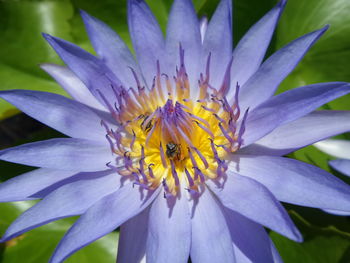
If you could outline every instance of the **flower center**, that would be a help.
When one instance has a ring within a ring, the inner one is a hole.
[[[230,106],[224,95],[228,84],[224,81],[222,86],[217,90],[209,85],[209,72],[210,56],[208,57],[206,77],[201,74],[198,84],[199,94],[195,101],[191,96],[191,91],[188,78],[183,60],[184,56],[184,51],[180,48],[180,66],[172,80],[166,75],[160,73],[160,66],[157,62],[158,73],[155,78],[151,90],[141,87],[135,73],[136,84],[138,83],[137,92],[132,88],[127,92],[122,88],[115,90],[118,101],[118,107],[112,113],[121,124],[121,128],[116,131],[111,130],[104,124],[107,130],[107,138],[110,143],[112,151],[116,154],[117,163],[123,163],[123,168],[110,167],[117,169],[119,174],[130,178],[137,184],[151,190],[162,184],[166,195],[176,195],[180,186],[180,182],[186,182],[185,188],[191,193],[196,193],[200,184],[204,183],[207,178],[214,179],[224,175],[227,168],[224,156],[238,150],[242,143],[242,135],[244,131],[244,123],[247,112],[239,123],[240,111],[237,101],[239,87],[236,88],[235,102]]]

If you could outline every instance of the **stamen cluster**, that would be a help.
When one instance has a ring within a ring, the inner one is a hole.
[[[108,166],[127,178],[131,179],[137,184],[147,189],[153,189],[162,184],[166,195],[176,195],[182,181],[187,183],[186,189],[192,194],[198,193],[200,184],[204,183],[207,178],[224,177],[227,167],[225,155],[235,152],[241,147],[247,113],[240,119],[240,109],[238,103],[239,87],[237,83],[233,106],[228,103],[225,96],[229,86],[229,73],[232,61],[230,62],[221,87],[217,89],[209,84],[210,78],[210,55],[208,56],[205,76],[201,74],[198,82],[199,96],[194,100],[184,62],[184,51],[180,46],[180,67],[176,70],[176,74],[172,79],[166,74],[161,74],[160,63],[157,61],[157,74],[154,78],[152,87],[148,88],[141,85],[136,73],[132,68],[137,86],[137,91],[132,87],[127,90],[123,87],[112,87],[117,101],[113,106],[109,104],[107,99],[100,95],[107,105],[112,115],[120,124],[120,128],[116,130],[111,129],[103,122],[107,132],[106,137],[110,144],[112,152],[116,155],[116,166],[108,164]]]

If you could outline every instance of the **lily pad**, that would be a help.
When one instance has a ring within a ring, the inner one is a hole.
[[[0,262],[4,263],[23,262],[24,257],[26,263],[47,263],[59,241],[75,220],[70,218],[69,219],[59,220],[26,233],[3,244],[2,245],[2,251],[0,254]],[[113,232],[84,248],[65,261],[71,263],[84,263],[93,262],[110,263],[115,262],[118,242],[118,232]],[[0,222],[0,234],[3,234],[5,230],[16,217],[35,203],[31,201],[27,202],[20,202],[0,204],[1,217]]]
[[[321,82],[338,81],[345,81],[350,82],[350,73],[349,69],[350,65],[350,26],[349,28],[350,18],[349,14],[350,8],[350,1],[346,0],[294,0],[288,2],[278,27],[276,38],[276,47],[279,48],[296,38],[302,35],[320,28],[328,24],[331,26],[325,34],[308,53],[291,75],[283,82],[280,88],[280,92],[289,89],[304,85]],[[348,95],[328,103],[331,109],[350,110],[350,95]]]
[[[68,19],[72,17],[72,7],[69,1],[0,1],[0,32],[1,36],[0,41],[0,90],[17,89],[33,89],[43,91],[47,91],[64,94],[64,91],[39,68],[38,64],[49,61],[56,63],[60,63],[58,58],[42,37],[40,33],[45,32],[69,39],[70,39]],[[12,106],[2,100],[0,102],[0,119],[6,118],[19,112]]]
[[[285,263],[303,262],[304,263],[312,263],[316,262],[321,263],[329,263],[338,262],[342,263],[349,262],[350,240],[350,234],[342,232],[333,227],[321,228],[312,226],[295,212],[290,212],[293,220],[302,232],[304,239],[304,243],[297,243],[286,238],[272,231],[270,235],[276,247]]]

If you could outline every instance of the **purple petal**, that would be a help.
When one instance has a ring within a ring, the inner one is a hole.
[[[350,92],[350,85],[342,82],[336,82],[332,83],[323,83],[310,85],[290,90],[273,97],[265,102],[248,114],[248,118],[245,125],[246,131],[243,136],[244,144],[246,146],[254,142],[263,137],[279,126],[297,119],[311,112],[326,103]]]
[[[68,217],[82,214],[100,199],[109,194],[116,191],[120,185],[120,177],[115,174],[113,174],[109,171],[107,176],[105,171],[102,177],[96,179],[80,181],[65,185],[59,188],[48,195],[41,201],[26,211],[12,223],[6,232],[1,241],[4,242],[24,233],[32,229],[56,220]]]
[[[132,72],[129,67],[133,68],[136,71],[138,71],[138,67],[129,49],[115,31],[101,21],[94,17],[81,10],[81,14],[88,34],[92,44],[96,52],[104,62],[118,78],[124,86],[128,87],[134,85],[135,81]]]
[[[143,257],[145,257],[149,217],[149,208],[147,208],[139,214],[132,218],[122,225],[121,224],[118,246],[117,263],[142,262]]]
[[[106,170],[97,172],[81,172],[77,173],[70,177],[68,177],[44,188],[37,192],[31,195],[30,198],[34,198],[36,199],[38,198],[43,199],[48,195],[59,188],[65,185],[73,183],[77,181],[90,180],[103,176],[109,173],[111,169],[107,168]]]
[[[233,62],[231,72],[231,78],[233,87],[235,87],[237,82],[242,87],[251,76],[258,70],[261,63],[265,55],[267,48],[268,47],[275,28],[281,14],[284,8],[286,1],[280,1],[274,8],[263,17],[253,26],[250,29],[243,37],[235,48],[233,54]],[[232,96],[234,95],[232,92]]]
[[[200,26],[200,31],[202,43],[203,45],[203,43],[207,29],[208,25],[208,21],[207,16],[206,18],[205,16],[201,18],[199,22]]]
[[[270,238],[270,243],[271,249],[273,256],[273,262],[276,263],[283,263],[283,261],[274,244],[272,240]]]
[[[93,96],[89,90],[79,78],[70,70],[66,67],[53,64],[41,64],[40,67],[53,77],[58,83],[71,97],[80,102],[94,108],[101,110],[105,110],[104,106]]]
[[[21,201],[33,199],[31,196],[45,188],[50,186],[60,181],[70,177],[77,173],[72,171],[66,171],[54,170],[42,168],[43,169],[37,169],[15,177],[10,179],[5,182],[0,184],[0,202],[8,202]]]
[[[192,231],[191,254],[191,259],[193,263],[209,263],[214,261],[217,262],[236,262],[229,230],[221,207],[208,189],[206,189],[199,198],[198,204],[194,204],[194,214],[192,220]]]
[[[264,262],[283,263],[283,261],[279,254],[277,250],[274,246],[273,242],[269,239],[268,242],[269,240],[270,249],[272,253],[272,258],[268,258],[266,259],[260,258],[260,260],[258,261],[252,261],[251,259],[235,246],[234,247],[236,259],[237,262],[247,263]]]
[[[231,170],[240,174],[254,179],[267,187],[276,197],[280,201],[298,205],[317,208],[330,209],[345,211],[350,211],[350,187],[336,177],[325,171],[315,166],[292,159],[280,157],[268,156],[234,155],[233,161],[230,165]]]
[[[44,34],[45,38],[54,49],[61,58],[67,65],[88,88],[95,97],[99,101],[105,106],[105,103],[99,94],[99,91],[108,99],[111,105],[114,105],[115,100],[115,96],[113,92],[112,86],[120,86],[121,84],[120,80],[116,78],[104,64],[101,60],[97,58],[75,45],[64,40]]]
[[[150,210],[146,254],[147,262],[187,262],[189,257],[191,242],[191,235],[190,210],[187,199],[184,193],[181,193],[181,197],[178,199],[172,196],[165,198],[161,195],[159,195],[152,205]]]
[[[342,216],[350,216],[350,212],[346,211],[331,210],[329,209],[321,209],[325,212],[333,215]]]
[[[322,141],[321,141],[313,145],[315,146],[315,147],[324,152],[337,158],[350,159],[350,141],[346,140],[330,139]],[[346,125],[347,124],[349,128],[346,130],[344,130],[344,132],[350,130],[350,111],[346,111],[347,115],[347,119],[341,120],[337,119],[337,125],[342,126],[345,124],[341,121],[344,121]],[[326,122],[328,127],[331,123],[327,122]]]
[[[215,87],[219,87],[223,80],[226,68],[232,57],[232,0],[221,0],[221,1],[210,21],[205,34],[203,45],[203,64],[204,66],[208,56],[211,52],[210,73],[210,83]]]
[[[298,230],[293,223],[285,210],[272,194],[265,186],[254,180],[248,177],[242,176],[231,171],[227,175],[227,179],[223,188],[218,188],[212,181],[208,181],[210,188],[218,197],[224,206],[238,213],[283,235],[295,241],[300,242],[302,238]]]
[[[305,35],[295,40],[275,53],[265,61],[254,75],[242,86],[240,94],[240,107],[244,110],[248,108],[252,109],[265,101],[273,95],[278,86],[287,75],[292,71],[308,50],[325,31],[327,30],[328,26],[321,29]]]
[[[128,21],[130,34],[136,54],[137,59],[148,86],[152,86],[153,79],[156,75],[157,71],[157,60],[161,61],[164,55],[165,43],[163,35],[158,23],[146,3],[142,0],[128,0]]]
[[[150,204],[159,193],[161,188],[154,191],[143,192],[142,194],[139,188],[130,183],[122,187],[117,191],[103,198],[95,204],[82,215],[66,234],[61,241],[55,251],[49,263],[58,263],[63,261],[73,253],[85,246],[111,232],[122,224],[142,211]]]
[[[180,59],[179,52],[180,43],[185,52],[185,62],[186,68],[192,88],[198,86],[199,69],[200,57],[202,49],[199,22],[191,0],[175,0],[171,9],[167,30],[166,39],[166,53],[168,57],[169,69],[172,76],[175,71],[175,66],[179,64]],[[197,92],[196,88],[191,90],[192,91]],[[197,94],[193,94],[194,98]]]
[[[334,168],[336,170],[344,174],[345,175],[350,176],[350,160],[348,159],[339,159],[337,160],[333,160],[329,162],[330,166]]]
[[[235,249],[234,249],[237,262],[274,262],[271,248],[270,239],[264,228],[260,225],[237,213],[229,209],[224,208],[224,212],[230,232],[232,241]]]
[[[106,164],[114,159],[113,158],[110,148],[107,144],[102,144],[91,141],[81,139],[61,138],[59,139],[54,139],[26,144],[10,148],[0,151],[0,160],[38,167],[48,168],[60,170],[67,170],[76,171],[76,170],[89,172],[90,171],[106,170]]]
[[[301,118],[289,123],[283,125],[277,128],[254,144],[242,149],[239,153],[242,154],[252,154],[256,155],[260,154],[265,155],[277,155],[282,156],[323,139],[342,133],[350,131],[350,111],[315,111]],[[315,145],[317,145],[323,142],[320,142]]]
[[[92,110],[85,105],[57,94],[37,91],[23,90],[10,90],[6,91],[0,91],[0,97],[12,104],[31,117],[71,137],[99,141],[105,141],[106,130],[100,125],[101,118],[95,114]]]

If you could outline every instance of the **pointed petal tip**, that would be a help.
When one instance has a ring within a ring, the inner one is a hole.
[[[0,243],[5,243],[9,241],[15,237],[9,237],[11,238],[7,237],[4,236],[4,238],[0,239]]]
[[[79,11],[81,17],[82,17],[84,24],[88,24],[90,22],[91,24],[91,21],[95,21],[96,19],[96,18],[89,14],[89,13],[82,9],[77,10]]]
[[[148,7],[148,4],[143,0],[127,0],[127,7],[129,11],[129,15],[128,16],[132,15],[131,13],[135,10],[140,9],[140,11],[146,7]],[[130,20],[130,17],[129,18]]]
[[[293,241],[298,243],[302,243],[303,241],[303,237],[300,231],[294,223],[292,219],[290,217],[289,220],[289,228],[282,232],[277,232],[278,233]],[[274,231],[276,232],[276,230],[272,230]],[[290,214],[288,213],[287,213],[288,215]]]
[[[53,65],[55,64],[47,63],[39,63],[38,65],[42,70],[46,71],[48,67],[49,68],[52,64]]]
[[[45,40],[49,42],[49,44],[53,46],[53,45],[57,45],[61,46],[64,45],[71,44],[73,43],[71,43],[66,40],[59,37],[53,36],[49,34],[45,33],[42,33],[42,35],[45,39]]]
[[[303,238],[303,237],[300,231],[295,226],[294,233],[293,232],[294,236],[292,239],[292,240],[296,242],[301,243],[304,241]]]
[[[134,5],[132,4],[137,5],[145,2],[143,1],[145,0],[128,0],[128,5]]]
[[[10,104],[11,102],[7,100],[9,99],[11,100],[11,97],[15,96],[19,93],[24,92],[26,91],[22,89],[12,89],[8,90],[0,90],[0,97],[5,100],[9,102]],[[0,155],[1,157],[1,153],[7,149],[3,149],[1,150],[0,151]]]
[[[82,9],[78,9],[79,12],[82,17],[85,16],[89,17],[90,16],[86,11]]]
[[[4,99],[3,96],[4,95],[5,95],[12,91],[13,90],[0,90],[0,97]]]
[[[42,35],[44,38],[51,46],[55,44],[55,41],[56,43],[58,39],[55,37],[49,34],[43,32]]]
[[[287,0],[282,0],[278,2],[277,7],[280,8],[284,8],[287,2]]]
[[[98,21],[95,20],[97,20],[96,18],[92,16],[84,10],[83,9],[79,9],[79,12],[84,24],[87,31],[88,31],[89,25],[92,25]]]
[[[84,23],[86,19],[87,20],[91,18],[91,17],[85,10],[81,9],[78,10],[80,15],[84,21]]]
[[[9,235],[8,236],[8,231],[6,231],[2,237],[1,236],[0,243],[4,243],[7,242],[16,237],[17,236]]]
[[[47,40],[52,37],[48,34],[44,32],[43,32],[41,33],[43,37]]]
[[[330,25],[331,24],[327,24],[322,28],[317,31],[321,31],[322,33],[322,34],[329,29]]]
[[[307,34],[308,35],[316,34],[317,36],[315,40],[313,41],[315,42],[329,29],[330,25],[328,24],[325,25],[325,26],[321,28]]]

